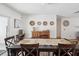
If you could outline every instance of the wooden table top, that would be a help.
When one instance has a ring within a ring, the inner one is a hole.
[[[17,45],[24,44],[32,44],[39,43],[39,45],[58,45],[58,43],[71,44],[72,42],[68,40],[62,39],[25,39],[21,40],[18,44],[17,42]]]

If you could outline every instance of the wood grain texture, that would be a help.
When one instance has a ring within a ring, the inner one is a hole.
[[[46,38],[44,39],[49,38],[50,38],[50,32],[48,31],[32,31],[32,38]]]

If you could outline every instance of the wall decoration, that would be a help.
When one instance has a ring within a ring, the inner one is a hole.
[[[69,26],[69,21],[68,20],[64,20],[63,23],[63,24],[65,27]]]
[[[40,20],[38,23],[37,21],[37,25],[41,25],[41,24]]]
[[[21,28],[22,26],[21,20],[17,19],[14,19],[14,28]]]
[[[30,21],[30,25],[33,26],[35,25],[35,22],[34,21]]]
[[[44,20],[43,25],[47,25],[47,21],[45,21]]]
[[[50,25],[54,25],[54,22],[52,21],[50,21]]]

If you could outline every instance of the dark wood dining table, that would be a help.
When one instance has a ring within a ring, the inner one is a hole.
[[[70,40],[62,39],[24,39],[22,40],[13,46],[9,47],[8,46],[8,51],[9,51],[11,56],[16,56],[17,49],[18,50],[22,49],[21,48],[20,44],[28,44],[39,43],[39,52],[53,52],[57,50],[58,48],[58,43],[71,44],[72,44],[74,40]],[[79,44],[77,44],[75,49],[77,53],[78,50],[79,52]],[[75,53],[75,55],[76,55],[76,54]]]

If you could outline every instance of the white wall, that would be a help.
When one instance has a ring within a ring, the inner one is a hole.
[[[0,50],[3,49],[3,50],[6,49],[5,44],[4,38],[6,38],[6,27],[8,24],[7,25],[8,18],[6,17],[0,16]]]
[[[56,28],[57,23],[56,25],[57,20],[56,22],[56,16],[54,15],[28,15],[27,17],[27,15],[23,18],[21,18],[21,14],[18,13],[9,8],[4,5],[0,4],[0,15],[3,16],[7,16],[9,19],[9,23],[8,26],[9,26],[8,30],[9,28],[8,33],[9,31],[8,36],[16,35],[18,32],[18,28],[14,28],[14,18],[19,19],[23,22],[22,23],[24,30],[26,34],[26,38],[30,38],[32,35],[32,33],[33,27],[38,27],[40,31],[41,30],[50,30],[51,36],[51,38],[56,38],[57,32],[56,34],[57,26]],[[62,38],[76,39],[74,38],[76,38],[75,35],[77,31],[78,33],[79,29],[79,17],[70,17],[72,18],[63,17],[61,20],[61,34]],[[42,26],[37,25],[37,24],[35,26],[30,26],[29,22],[32,20],[34,20],[36,24],[37,23],[38,21],[42,21],[40,22],[44,23],[42,22],[46,20],[48,23],[51,21],[54,21],[54,25],[52,26],[51,26],[48,24],[47,26],[40,25]],[[67,20],[71,23],[70,24],[68,27],[64,27],[63,25],[63,21],[65,20]]]
[[[79,17],[69,17],[71,18],[64,17],[63,19],[62,17],[61,27],[62,25],[61,31],[61,35],[63,38],[74,39],[76,38],[76,32],[79,32]],[[64,19],[65,20],[68,20],[70,24],[69,25],[68,27],[64,27],[63,24]]]
[[[9,18],[8,23],[9,21],[8,26],[9,26],[8,29],[8,36],[16,35],[18,31],[18,29],[16,28],[14,28],[14,18],[19,19],[21,19],[21,14],[20,14],[9,8],[2,4],[0,4],[0,15],[3,16],[7,16]]]
[[[31,38],[32,36],[33,27],[36,27],[37,29],[38,30],[42,30],[40,31],[45,30],[49,30],[51,35],[49,36],[52,38],[56,38],[56,15],[29,15],[29,16],[25,18],[25,28],[26,38]],[[32,26],[28,23],[32,20],[35,21],[35,25],[33,26]],[[47,21],[48,23],[48,25],[46,26],[43,25],[43,21]],[[51,26],[50,23],[50,21],[54,21],[54,25]],[[41,25],[37,25],[37,23],[39,20],[42,24]]]
[[[8,33],[9,31],[8,36],[12,36],[18,34],[18,30],[20,29],[24,29],[22,28],[14,28],[14,18],[10,18],[9,20],[9,24],[8,27],[9,25],[8,31]],[[21,20],[22,25],[23,24],[23,20],[21,19],[15,18],[18,19],[20,22]]]
[[[55,15],[29,15],[24,17],[23,16],[23,21],[22,21],[24,26],[23,26],[26,36],[26,38],[31,38],[32,36],[33,27],[39,28],[37,29],[39,30],[50,30],[51,35],[49,36],[52,38],[56,38],[57,36],[57,26],[56,28],[57,24],[57,16]],[[75,39],[76,37],[76,32],[78,32],[79,30],[79,17],[69,17],[71,18],[67,17],[62,17],[61,20],[61,38]],[[67,27],[63,26],[63,22],[64,20],[68,20],[69,22],[69,26]],[[36,26],[30,26],[29,22],[32,20],[34,20],[36,24],[34,25]],[[46,26],[43,25],[43,21],[47,21],[48,23],[48,25]],[[49,23],[50,21],[54,21],[54,25],[52,26],[51,27]],[[41,21],[42,25],[38,26],[40,25],[37,25],[37,22],[40,21]]]
[[[21,21],[21,23],[23,23],[23,20],[21,19],[21,14],[18,13],[11,9],[9,8],[8,7],[2,4],[0,4],[0,16],[4,18],[7,17],[8,18],[8,28],[7,28],[8,30],[7,30],[7,36],[13,36],[13,35],[16,35],[18,32],[19,29],[21,29],[21,28],[14,28],[14,20],[16,18],[16,19],[19,19]],[[6,23],[2,23],[2,25],[0,25],[0,28],[3,29],[3,26],[5,30],[3,30],[3,31],[1,30],[0,31],[2,31],[2,34],[0,35],[0,49],[5,50],[5,43],[4,43],[4,39],[6,37],[6,32],[5,31],[6,31],[6,26],[4,27],[4,26]],[[5,22],[6,19],[0,19],[0,22],[3,22],[3,20],[4,20],[4,22]],[[1,35],[3,35],[2,37]],[[2,16],[5,16],[5,17]],[[5,32],[5,35],[4,32]],[[3,32],[4,31],[4,32]],[[1,32],[0,32],[1,33]]]
[[[56,38],[57,36],[57,26],[56,28],[57,24],[57,16],[55,15],[30,15],[26,17],[24,17],[25,22],[24,20],[24,26],[25,24],[24,28],[26,29],[24,29],[26,34],[26,38],[31,38],[32,36],[33,27],[39,28],[37,29],[40,30],[50,30],[51,35],[49,36],[52,38]],[[76,37],[76,32],[79,32],[79,17],[61,17],[61,38],[75,39]],[[64,20],[68,20],[69,22],[69,26],[67,27],[63,26],[63,22]],[[36,24],[34,25],[36,26],[30,26],[29,22],[32,20],[34,20]],[[46,26],[43,25],[43,21],[47,21],[48,23],[48,25]],[[51,27],[49,23],[50,21],[54,21],[54,25],[52,26]],[[37,22],[40,21],[41,21],[42,25],[38,26],[40,25],[37,25]]]

